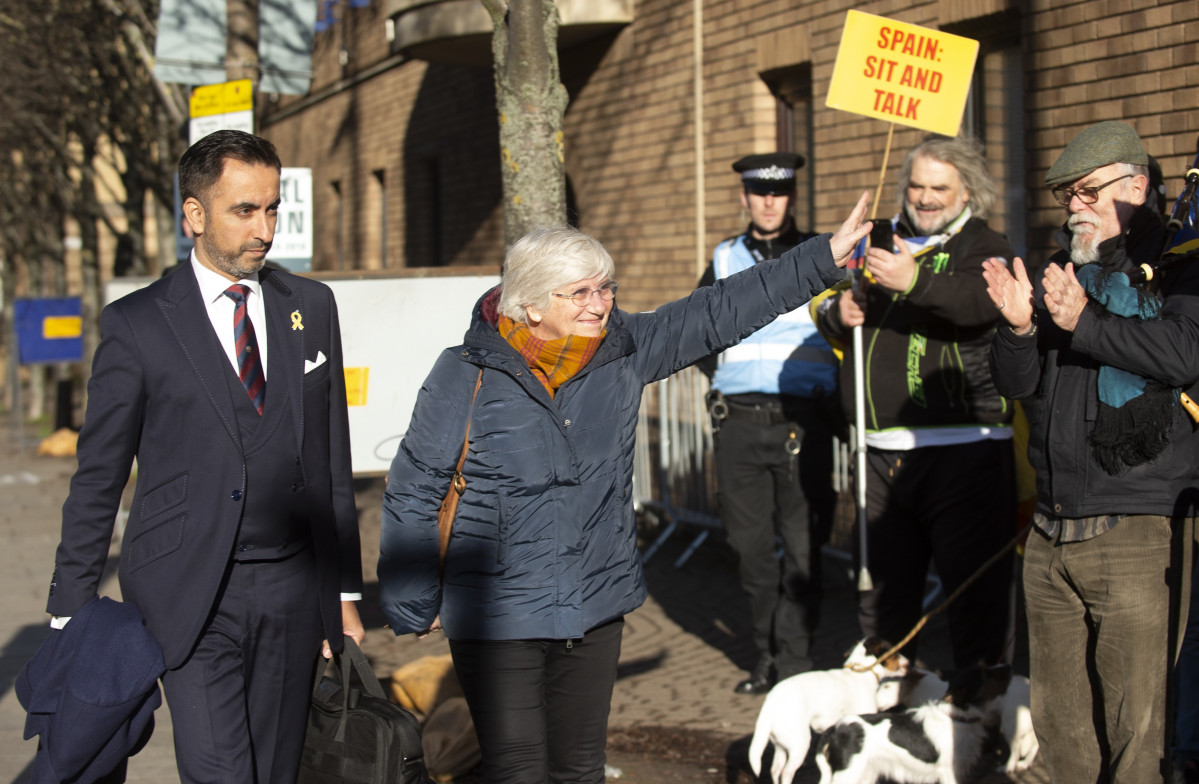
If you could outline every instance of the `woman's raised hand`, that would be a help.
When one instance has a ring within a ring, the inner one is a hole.
[[[844,267],[848,261],[854,248],[869,232],[872,224],[866,220],[866,212],[870,199],[869,191],[864,191],[848,217],[830,239],[830,246],[835,263],[839,267]]]

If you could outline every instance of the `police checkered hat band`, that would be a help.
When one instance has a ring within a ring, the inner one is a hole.
[[[744,186],[750,193],[780,195],[789,193],[794,190],[796,171],[805,164],[804,158],[796,153],[776,152],[748,155],[734,162],[733,169],[740,174]]]
[[[795,169],[782,167],[775,165],[763,168],[749,169],[742,172],[742,180],[752,179],[772,181],[787,180],[793,180],[795,175]]]

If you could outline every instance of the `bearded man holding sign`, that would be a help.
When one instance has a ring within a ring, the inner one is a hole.
[[[891,242],[870,248],[866,262],[872,281],[824,300],[817,308],[819,329],[831,341],[847,346],[840,383],[847,410],[852,410],[855,361],[866,365],[866,504],[867,564],[874,588],[860,592],[859,614],[863,635],[900,641],[920,618],[926,575],[931,558],[948,595],[961,585],[1014,535],[1015,499],[1011,405],[997,393],[988,368],[989,346],[1001,313],[987,296],[981,270],[984,259],[1014,257],[1010,244],[982,220],[997,194],[978,145],[969,139],[933,137],[910,151],[900,172],[899,213],[891,222]],[[947,609],[956,669],[1005,659],[1010,637],[1012,562],[1010,554],[989,568]],[[863,356],[856,358],[849,333],[861,325]],[[903,652],[915,659],[917,638]]]

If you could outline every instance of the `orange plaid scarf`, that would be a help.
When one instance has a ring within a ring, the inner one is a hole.
[[[497,326],[501,336],[524,357],[533,373],[546,389],[552,398],[558,388],[586,365],[596,352],[606,332],[594,338],[572,335],[550,341],[542,340],[533,335],[528,325],[517,322],[500,314]]]

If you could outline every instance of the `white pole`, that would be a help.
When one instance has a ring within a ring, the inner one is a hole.
[[[855,424],[856,484],[857,517],[859,538],[860,568],[858,578],[858,591],[868,591],[874,588],[868,565],[866,497],[866,444],[865,440],[866,424],[863,337],[863,328],[859,325],[853,329],[854,372],[855,386]]]
[[[874,588],[868,565],[866,497],[866,452],[865,433],[866,429],[864,363],[862,326],[856,326],[853,331],[855,392],[856,450],[856,473],[858,526],[861,564],[858,579],[858,591],[868,591]],[[895,124],[889,123],[882,164],[872,205],[871,219],[876,218],[887,167]],[[867,285],[864,279],[870,275],[863,260],[862,279],[859,279],[855,287]]]

